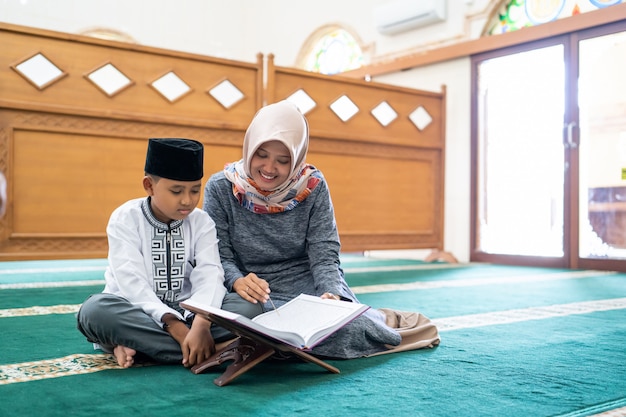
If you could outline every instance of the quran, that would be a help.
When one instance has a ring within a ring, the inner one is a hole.
[[[301,294],[275,310],[268,311],[251,319],[241,315],[189,300],[181,302],[180,306],[198,314],[203,314],[209,317],[216,316],[230,322],[236,327],[242,327],[250,332],[259,334],[277,342],[286,344],[300,350],[310,350],[325,339],[366,311],[370,307],[364,304],[345,301],[331,300],[305,294]]]

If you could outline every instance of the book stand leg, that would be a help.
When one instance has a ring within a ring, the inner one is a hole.
[[[244,337],[240,337],[217,352],[205,361],[192,367],[191,370],[194,374],[199,374],[212,367],[218,366],[227,361],[233,361],[222,375],[214,380],[214,383],[219,386],[224,386],[268,357],[276,352],[271,346],[257,343],[254,341]]]

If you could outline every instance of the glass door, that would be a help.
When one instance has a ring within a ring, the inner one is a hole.
[[[475,90],[476,106],[474,149],[475,187],[472,193],[475,197],[473,260],[494,261],[493,256],[498,256],[497,262],[519,262],[519,258],[535,258],[532,263],[559,265],[564,264],[564,182],[566,167],[564,156],[563,131],[565,116],[565,46],[563,42],[554,41],[550,43],[537,44],[502,55],[493,56],[485,55],[475,62]]]
[[[626,22],[621,22],[514,48],[486,53],[472,58],[472,199],[471,260],[526,265],[571,267],[626,271],[626,75]]]
[[[609,266],[613,269],[625,269],[618,264],[626,264],[626,43],[626,31],[602,35],[592,32],[584,35],[588,37],[579,41],[578,105],[580,130],[579,167],[579,235],[578,262],[580,266],[588,267]]]

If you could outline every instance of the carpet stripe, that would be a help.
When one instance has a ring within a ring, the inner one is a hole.
[[[0,309],[0,318],[15,317],[32,316],[56,314],[69,314],[78,312],[80,305],[80,304],[73,305],[64,305],[42,306],[34,306],[22,308],[6,309]]]
[[[578,314],[585,314],[597,311],[605,311],[626,308],[626,298],[618,298],[556,305],[478,314],[448,317],[433,320],[441,331],[484,326],[489,325],[512,323],[521,321],[541,319]],[[73,305],[35,306],[25,308],[7,309],[0,310],[0,318],[57,314],[67,314],[79,312],[80,304]]]
[[[401,284],[381,284],[365,286],[355,286],[351,287],[356,294],[410,290],[483,285],[504,284],[526,282],[524,283],[568,279],[588,278],[614,275],[618,272],[607,271],[583,270],[585,271],[575,271],[529,275],[503,278],[501,277],[438,281],[425,281]],[[0,284],[0,290],[11,289],[56,288],[75,286],[88,286],[105,285],[105,280],[81,280],[75,281],[41,282],[22,283]],[[386,272],[426,269],[415,266],[401,266],[397,267],[385,266],[380,267],[345,269],[345,273]],[[434,266],[433,270],[441,266]]]
[[[104,285],[106,281],[102,280],[82,280],[80,281],[71,281],[49,282],[40,282],[22,283],[4,284],[0,284],[0,290],[11,289],[22,289],[45,288],[57,288],[79,286],[89,286]]]
[[[83,266],[81,267],[55,267],[37,268],[15,269],[0,269],[0,275],[9,275],[30,274],[53,273],[80,272],[105,271],[106,267],[102,266]]]
[[[432,320],[440,331],[446,331],[486,326],[552,318],[573,315],[593,313],[593,312],[626,309],[626,298],[611,299],[580,302],[539,307],[535,307],[494,312],[450,317]]]
[[[47,360],[4,365],[0,367],[0,385],[15,383],[26,382],[59,377],[91,373],[111,369],[121,369],[118,365],[113,355],[107,354],[76,354],[63,357]]]
[[[428,264],[424,265],[388,266],[371,267],[344,268],[344,272],[349,273],[388,272],[418,270],[431,270],[453,268],[459,268],[468,264]],[[86,286],[105,285],[105,280],[87,280],[73,281],[69,280],[58,282],[40,282],[20,283],[0,284],[0,290],[9,289],[55,288],[75,286]],[[21,270],[19,269],[0,271],[0,275],[5,274],[17,274],[57,272],[105,271],[105,267],[86,267],[82,268],[78,267],[76,268],[49,268]]]
[[[424,264],[389,266],[349,267],[344,268],[345,271],[354,273],[374,271],[392,271],[415,270],[421,270],[461,268],[471,265],[466,263],[461,264],[435,263],[424,263]],[[20,269],[0,269],[0,275],[17,275],[38,274],[55,273],[78,272],[89,272],[100,271],[105,272],[106,266],[98,265],[100,266],[54,267],[28,268]]]
[[[424,265],[387,266],[344,268],[344,272],[349,273],[387,272],[420,270],[431,270],[455,268],[460,268],[468,265],[466,264],[426,264]],[[86,286],[105,285],[105,280],[68,280],[57,282],[39,282],[17,283],[10,283],[0,284],[0,290],[9,289],[53,288],[59,288],[71,286]],[[0,275],[39,274],[69,272],[82,272],[105,271],[105,267],[97,266],[92,267],[68,267],[46,268],[15,269],[5,270],[0,270]]]
[[[366,267],[346,267],[342,268],[345,273],[355,273],[378,272],[408,271],[415,270],[431,270],[448,269],[463,268],[473,264],[457,264],[436,263],[432,264],[403,265],[372,266]]]
[[[622,417],[626,416],[626,407],[622,407],[617,409],[607,411],[602,413],[593,415],[588,417]]]
[[[626,416],[626,398],[621,398],[621,399],[599,404],[589,407],[561,415],[558,417],[585,417],[583,416],[592,417],[622,417]]]
[[[430,289],[454,287],[461,287],[485,285],[503,284],[526,283],[571,279],[591,278],[614,275],[618,272],[608,271],[602,271],[586,270],[584,271],[577,271],[516,276],[503,278],[501,277],[438,281],[422,281],[400,284],[381,284],[365,286],[357,286],[351,287],[355,294],[378,293],[383,292]]]
[[[583,270],[585,271],[576,271],[530,275],[503,278],[499,277],[458,280],[432,281],[421,281],[403,284],[381,284],[366,286],[351,287],[355,294],[379,293],[397,291],[420,290],[455,287],[462,287],[486,285],[540,282],[557,280],[590,278],[615,275],[617,272],[605,271]],[[47,288],[55,288],[78,285],[83,286],[104,285],[104,281],[84,280],[86,281],[47,282],[16,284],[8,284],[0,285],[0,289]],[[0,318],[20,316],[54,314],[65,314],[56,311],[54,306],[50,307],[33,306],[22,308],[0,310]],[[66,309],[65,313],[77,312],[80,305],[61,306]]]
[[[626,298],[611,299],[573,303],[496,312],[444,318],[433,320],[441,332],[486,326],[552,318],[577,314],[581,314],[620,309],[626,309]],[[85,355],[78,354],[55,359],[40,361],[19,363],[0,366],[0,385],[89,373],[110,369],[119,369],[112,355],[106,354],[95,354]],[[57,314],[57,307],[73,312],[78,310],[79,305],[64,305],[66,306],[32,307],[32,314]],[[0,310],[0,317],[9,317],[11,313],[25,313],[24,309]]]

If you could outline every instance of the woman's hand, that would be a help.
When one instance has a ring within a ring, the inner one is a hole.
[[[233,289],[244,299],[252,303],[260,302],[264,303],[268,301],[270,292],[269,285],[266,280],[259,278],[255,273],[249,273],[249,274],[236,280],[233,285]]]
[[[325,299],[327,299],[340,300],[340,296],[337,295],[332,293],[326,292],[320,296],[320,298]]]

